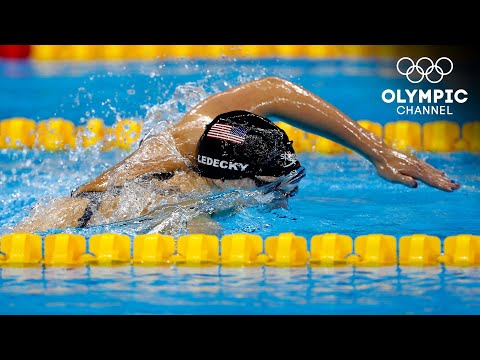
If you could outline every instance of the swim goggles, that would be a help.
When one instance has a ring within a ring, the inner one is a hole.
[[[279,179],[270,182],[254,177],[252,177],[257,187],[261,188],[267,193],[272,192],[272,191],[285,197],[291,197],[295,195],[298,191],[298,184],[302,178],[306,176],[306,169],[302,166],[287,175]]]

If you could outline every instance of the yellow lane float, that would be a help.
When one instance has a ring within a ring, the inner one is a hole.
[[[355,240],[355,252],[360,258],[359,265],[382,266],[383,265],[392,265],[397,262],[396,249],[396,238],[393,236],[381,234],[368,234],[370,235],[358,236]]]
[[[49,235],[45,237],[44,250],[45,251],[44,260],[44,265],[76,265],[83,264],[82,256],[86,251],[86,240],[83,236],[71,234],[57,234],[53,235]]]
[[[126,235],[109,233],[105,234],[92,235],[89,240],[89,252],[91,255],[86,261],[93,264],[114,264],[128,262],[130,261],[131,244],[130,237]]]
[[[415,122],[407,121],[397,121],[388,123],[384,127],[384,139],[385,143],[391,146],[396,149],[405,151],[414,150],[422,150],[422,128],[420,124]]]
[[[473,266],[480,265],[480,236],[476,236],[469,234],[460,234],[458,235],[446,237],[444,243],[444,255],[440,258],[445,265],[466,266]]]
[[[415,235],[401,237],[399,241],[399,265],[438,265],[438,258],[440,254],[441,242],[439,238],[435,236],[431,236],[424,234],[413,234]]]
[[[172,257],[173,262],[182,263],[189,265],[196,264],[194,265],[205,264],[217,264],[219,260],[219,241],[216,236],[203,234],[193,234],[189,235],[179,236],[177,243],[178,253]]]
[[[147,234],[143,235],[139,235],[134,238],[134,244],[133,263],[144,264],[149,264],[168,263],[172,254],[174,253],[175,247],[175,239],[171,236],[156,234]]]
[[[426,123],[423,126],[423,151],[442,152],[450,152],[456,150],[456,146],[460,138],[460,128],[457,123],[449,121],[436,121],[432,122]]]
[[[463,124],[462,129],[462,139],[466,142],[466,146],[465,150],[475,152],[480,152],[480,120],[475,122],[470,122]]]
[[[221,261],[222,265],[235,266],[254,265],[263,263],[265,259],[262,255],[263,247],[263,241],[261,237],[257,235],[245,234],[232,234],[223,236],[221,240]]]
[[[15,233],[13,234],[3,235],[0,239],[0,264],[28,265],[29,264],[39,264],[42,259],[42,239],[39,235],[27,233]]]
[[[48,151],[54,151],[65,150],[69,148],[71,149],[75,148],[75,127],[73,122],[60,118],[52,118],[52,119],[40,121],[38,125],[38,134],[37,136],[38,146]]]
[[[265,251],[269,258],[266,264],[270,266],[290,267],[301,266],[306,266],[309,257],[309,253],[307,250],[307,243],[305,237],[297,236],[293,233],[289,232],[287,233],[282,233],[277,236],[273,236],[265,238]]]
[[[316,235],[311,238],[310,249],[311,258],[309,263],[314,264],[328,265],[345,264],[347,261],[347,256],[352,253],[353,247],[353,242],[352,238],[346,235],[342,235],[333,233],[326,233],[328,234]]]
[[[31,148],[34,146],[36,134],[36,122],[33,120],[21,117],[16,117],[0,121],[0,148],[19,149],[26,147]]]

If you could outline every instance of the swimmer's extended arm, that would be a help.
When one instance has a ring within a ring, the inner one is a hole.
[[[221,113],[236,110],[245,110],[264,116],[276,116],[295,126],[330,139],[354,150],[372,162],[381,176],[390,181],[402,183],[411,187],[417,187],[416,178],[429,185],[449,192],[459,187],[451,182],[443,173],[425,162],[411,155],[404,154],[389,147],[373,133],[365,129],[339,110],[319,97],[296,84],[274,77],[267,78],[245,83],[209,97],[186,114],[171,130],[166,136],[157,136],[146,139],[138,149],[120,163],[107,170],[92,181],[80,187],[76,192],[91,191],[104,191],[110,186],[121,186],[127,180],[149,172],[173,171],[186,168],[188,162],[195,162],[194,156],[197,144],[207,124]]]
[[[251,95],[255,97],[257,105],[250,111],[263,116],[276,116],[295,126],[324,137],[341,144],[359,153],[372,162],[380,176],[390,181],[401,183],[410,187],[417,187],[417,179],[433,187],[447,191],[452,191],[459,188],[459,185],[451,182],[444,173],[414,156],[399,152],[386,145],[381,139],[371,132],[365,129],[342,112],[316,95],[299,86],[288,81],[273,77],[258,80],[256,88]]]

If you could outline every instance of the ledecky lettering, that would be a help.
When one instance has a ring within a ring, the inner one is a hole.
[[[225,169],[233,170],[238,171],[245,171],[249,164],[236,163],[223,160],[215,159],[206,156],[198,155],[197,159],[199,163],[215,167],[219,167]]]

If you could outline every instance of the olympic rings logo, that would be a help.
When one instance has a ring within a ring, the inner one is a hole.
[[[453,62],[449,58],[445,57],[441,57],[434,63],[431,59],[427,57],[423,57],[418,59],[416,63],[409,57],[403,57],[398,60],[396,67],[398,72],[402,75],[406,76],[408,80],[412,83],[419,83],[425,78],[431,83],[438,83],[443,80],[444,76],[449,75],[453,70]],[[444,69],[438,63],[443,60],[447,60],[450,63],[448,71],[444,71]],[[402,61],[403,63],[408,62],[409,64],[407,70],[403,72],[400,68]],[[430,65],[425,69],[419,64],[424,60],[428,61]],[[416,71],[421,77],[416,80],[411,78],[410,75]],[[436,80],[429,77],[434,71],[440,76]]]

